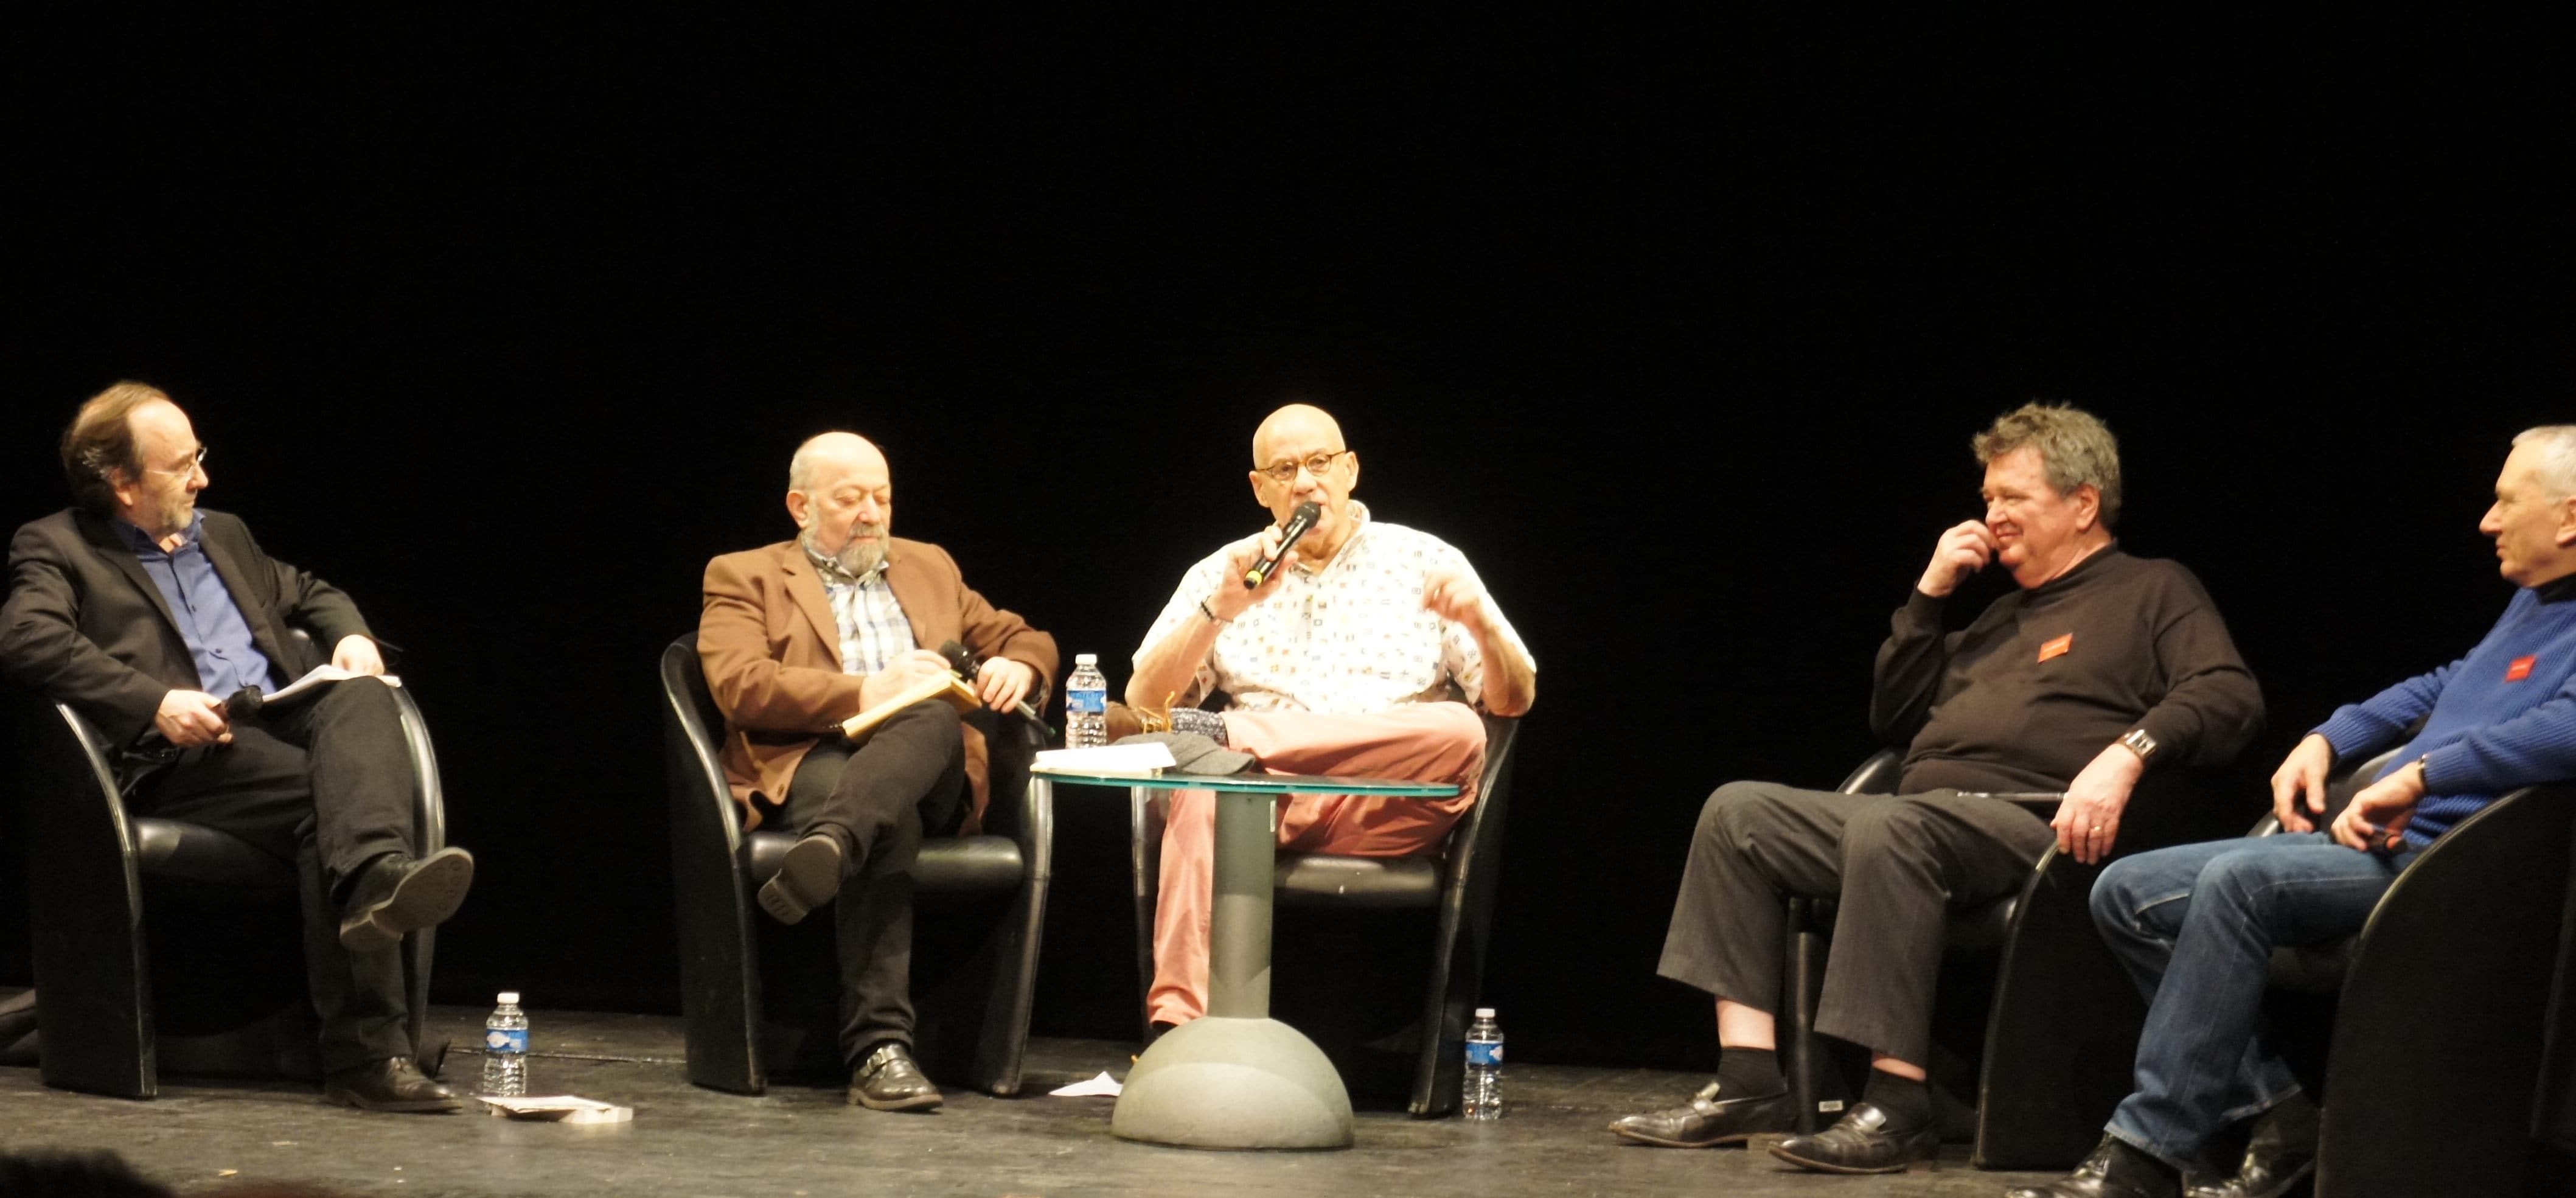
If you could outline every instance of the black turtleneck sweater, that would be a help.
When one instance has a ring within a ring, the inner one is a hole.
[[[1943,600],[1916,591],[1894,615],[1892,635],[1878,653],[1870,719],[1873,731],[1890,743],[1908,741],[1901,782],[1904,794],[1944,788],[2002,792],[2063,790],[2087,763],[2131,729],[2142,728],[2161,746],[2154,765],[2223,763],[2244,747],[2260,727],[2264,709],[2258,684],[2243,662],[2211,600],[2190,571],[2170,560],[2133,558],[2113,544],[2046,584],[1996,599],[1963,632],[1942,633]]]

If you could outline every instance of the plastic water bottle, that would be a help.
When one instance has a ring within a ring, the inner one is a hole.
[[[1076,669],[1066,682],[1066,746],[1070,748],[1093,747],[1107,744],[1107,681],[1098,668],[1096,654],[1084,653],[1076,656]]]
[[[497,996],[498,1006],[486,1021],[485,1052],[481,1092],[494,1097],[518,1097],[527,1094],[528,1019],[519,1005],[520,995],[516,992],[502,992]]]
[[[1465,1036],[1465,1069],[1462,1081],[1462,1114],[1467,1120],[1498,1120],[1503,1114],[1502,1080],[1504,1057],[1504,1036],[1499,1028],[1493,1008],[1476,1008],[1474,1021]]]

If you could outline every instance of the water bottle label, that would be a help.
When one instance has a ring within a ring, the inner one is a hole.
[[[1108,702],[1106,690],[1076,690],[1067,690],[1066,703],[1068,713],[1093,714],[1105,713]]]
[[[1466,1044],[1467,1064],[1471,1066],[1500,1066],[1504,1060],[1504,1045],[1500,1042],[1481,1042],[1471,1041]]]
[[[524,1029],[509,1030],[501,1029],[487,1029],[485,1044],[488,1051],[497,1053],[502,1052],[525,1053],[528,1049],[528,1031]]]

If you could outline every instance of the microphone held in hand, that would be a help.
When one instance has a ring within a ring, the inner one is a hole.
[[[938,653],[947,660],[952,670],[970,685],[978,678],[982,662],[971,650],[956,640],[948,640],[939,647]],[[1024,700],[1013,704],[1013,710],[1027,718],[1044,726],[1044,720],[1030,704]]]
[[[1267,582],[1276,571],[1285,555],[1320,519],[1320,507],[1312,501],[1298,504],[1284,530],[1278,551],[1261,560],[1244,575],[1245,589],[1255,589]]]

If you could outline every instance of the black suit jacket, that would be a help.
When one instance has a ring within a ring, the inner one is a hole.
[[[82,712],[116,745],[131,744],[151,727],[162,698],[173,689],[203,689],[192,657],[163,595],[109,520],[74,508],[20,526],[9,549],[10,590],[0,609],[0,672]],[[266,555],[239,517],[202,508],[204,549],[251,629],[255,647],[270,660],[273,684],[292,680],[325,660],[345,635],[372,635],[350,598],[324,581]],[[301,626],[314,637],[312,645],[288,635],[289,626]]]

